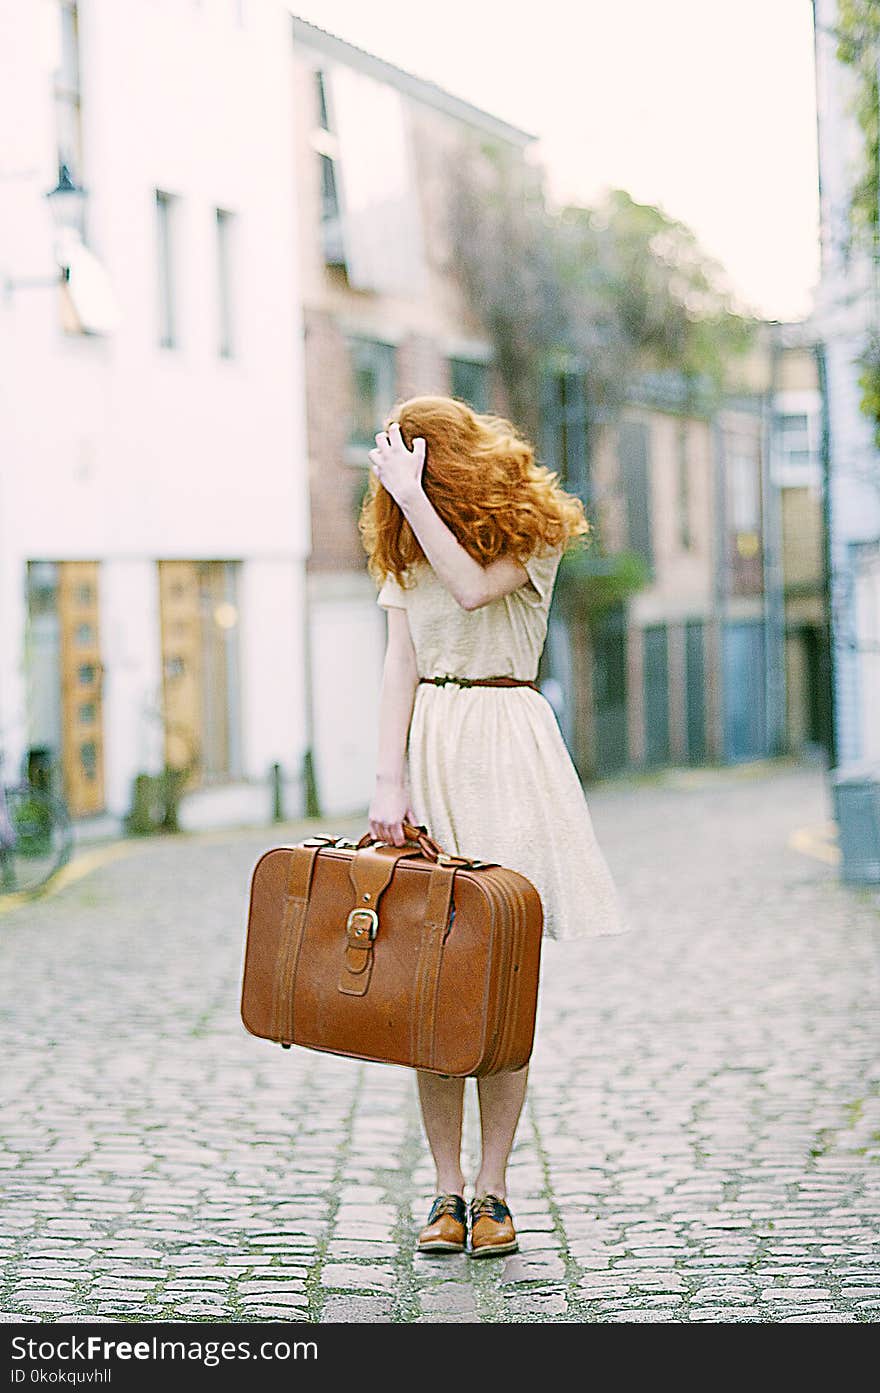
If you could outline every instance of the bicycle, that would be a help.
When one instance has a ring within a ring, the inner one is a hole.
[[[64,802],[45,789],[27,780],[5,787],[0,777],[0,895],[33,893],[45,886],[70,858],[73,842],[73,831],[70,817]],[[0,775],[5,755],[0,750]]]

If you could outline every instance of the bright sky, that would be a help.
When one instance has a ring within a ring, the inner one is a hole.
[[[287,0],[293,13],[538,135],[553,197],[590,203],[608,186],[624,187],[639,201],[654,203],[693,228],[706,251],[724,264],[732,285],[746,303],[769,318],[794,319],[808,314],[818,271],[818,208],[811,0],[547,0],[521,7],[508,0],[445,0],[442,5],[421,6],[409,0]]]

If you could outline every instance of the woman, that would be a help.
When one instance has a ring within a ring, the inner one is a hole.
[[[534,686],[559,561],[569,540],[589,531],[581,502],[560,489],[557,476],[535,462],[534,451],[509,422],[446,397],[422,396],[398,404],[369,454],[373,472],[359,521],[372,575],[382,584],[377,602],[388,610],[388,641],[383,673],[376,786],[368,814],[371,835],[398,846],[406,842],[402,822],[422,823],[447,852],[497,861],[528,876],[542,896],[545,936],[564,939],[618,932],[623,928],[614,886],[595,837],[581,786],[550,705]],[[525,1096],[528,1068],[478,1079],[483,1154],[469,1209],[465,1203],[461,1151],[464,1080],[418,1070],[418,1088],[424,1126],[436,1167],[436,1198],[417,1244],[421,1252],[463,1251],[479,1257],[515,1251],[517,1239],[506,1191],[506,1169]],[[505,684],[468,686],[457,679],[507,678]]]

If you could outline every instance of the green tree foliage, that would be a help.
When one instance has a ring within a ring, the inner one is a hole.
[[[452,262],[493,342],[497,364],[508,394],[512,414],[530,433],[537,433],[540,386],[537,364],[553,345],[565,342],[564,286],[553,256],[552,221],[546,212],[540,180],[515,154],[494,144],[463,140],[453,154],[448,184]]]
[[[557,582],[557,592],[560,604],[574,614],[595,613],[626,602],[650,582],[650,570],[643,557],[631,551],[623,551],[610,556],[598,556],[589,548],[582,545],[570,548],[561,560]]]
[[[876,447],[880,451],[880,336],[872,336],[866,349],[860,360],[862,370],[858,380],[862,393],[861,406],[862,412],[874,421],[874,440]]]
[[[749,347],[754,322],[738,308],[720,267],[704,253],[690,229],[654,207],[637,203],[625,191],[612,191],[600,208],[570,206],[554,212],[546,206],[539,171],[524,163],[519,153],[472,140],[457,150],[450,181],[451,231],[455,263],[493,341],[514,414],[532,431],[538,429],[540,380],[545,370],[575,362],[584,375],[590,407],[604,411],[621,406],[637,372],[675,369],[686,378],[721,383],[731,359]]]
[[[863,136],[863,152],[860,171],[851,195],[851,229],[853,238],[867,239],[875,256],[880,238],[880,82],[877,75],[880,62],[880,6],[876,0],[838,0],[838,19],[835,31],[838,59],[852,70],[855,81],[853,110]]]
[[[835,31],[838,60],[851,69],[854,79],[853,111],[863,137],[861,166],[850,196],[850,245],[857,243],[866,247],[876,263],[880,249],[880,82],[877,75],[880,62],[880,6],[876,0],[838,0],[838,21]],[[880,450],[880,337],[875,333],[870,339],[860,360],[861,410],[874,421],[876,445]]]

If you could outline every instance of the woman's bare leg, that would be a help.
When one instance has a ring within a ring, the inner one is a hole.
[[[479,1198],[488,1192],[506,1200],[506,1168],[526,1094],[528,1071],[528,1065],[519,1071],[506,1071],[478,1079],[482,1143],[482,1157],[480,1170],[475,1183],[475,1196]]]
[[[419,1096],[424,1128],[436,1167],[436,1193],[463,1195],[464,1181],[461,1164],[462,1123],[463,1117],[464,1079],[442,1076],[418,1069],[417,1074]]]

